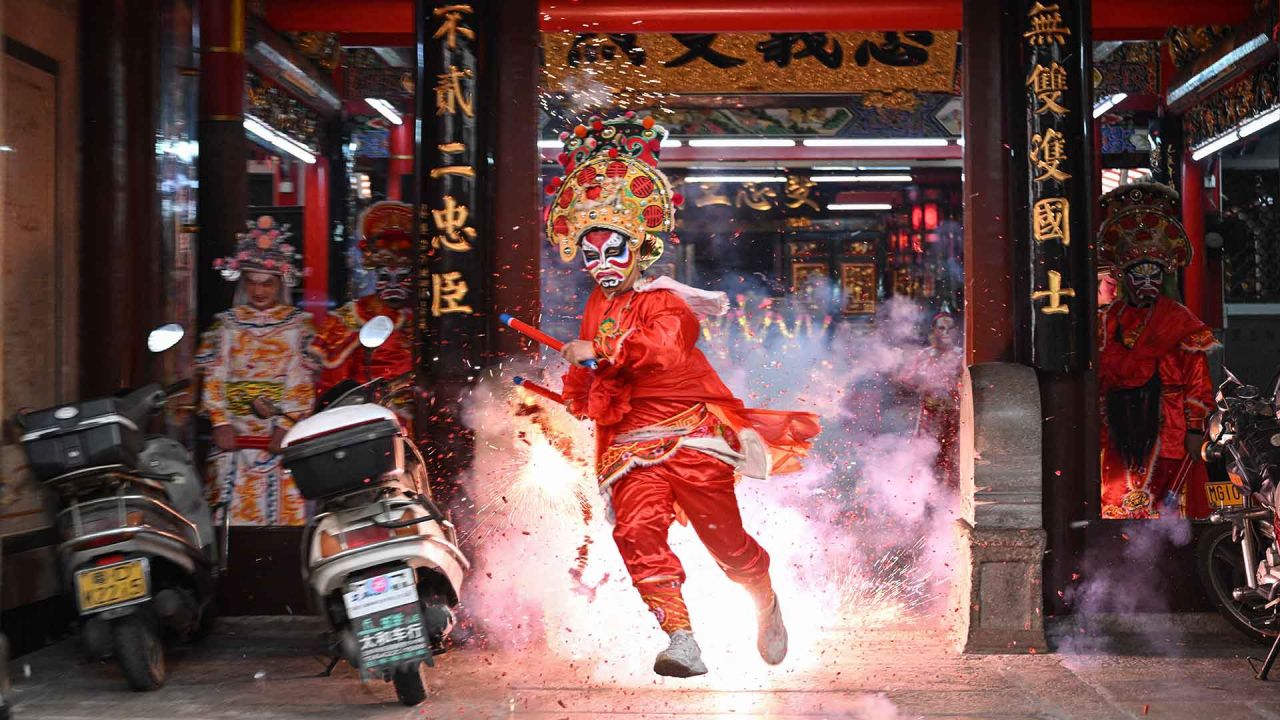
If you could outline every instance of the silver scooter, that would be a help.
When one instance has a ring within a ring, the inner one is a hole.
[[[303,573],[315,606],[330,622],[337,652],[327,672],[344,658],[364,676],[393,681],[399,701],[412,707],[426,698],[425,669],[434,665],[434,656],[443,653],[469,562],[459,549],[454,526],[431,499],[424,460],[396,414],[388,406],[413,387],[408,377],[391,380],[375,380],[349,389],[315,414],[294,424],[282,442],[284,461],[302,495],[315,503],[316,513],[307,526],[303,542]],[[362,327],[359,340],[369,353],[390,338],[394,323],[380,315]],[[254,401],[254,411],[265,418],[283,413],[263,397]]]
[[[196,638],[212,626],[214,589],[219,572],[218,553],[212,516],[204,496],[201,479],[185,447],[171,438],[144,434],[151,415],[188,385],[186,381],[167,388],[154,384],[127,393],[17,414],[16,419],[32,472],[63,501],[55,522],[63,540],[57,548],[65,587],[76,599],[82,638],[91,657],[100,658],[114,654],[133,690],[157,690],[166,681],[165,640]],[[152,332],[147,345],[155,353],[176,345],[184,333],[179,325],[167,325]]]

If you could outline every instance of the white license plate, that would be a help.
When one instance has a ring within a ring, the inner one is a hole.
[[[403,569],[348,584],[348,590],[344,595],[344,601],[349,619],[354,619],[399,606],[416,602],[418,597],[414,573],[413,569]]]

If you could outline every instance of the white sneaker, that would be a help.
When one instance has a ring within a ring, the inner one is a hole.
[[[770,665],[778,665],[785,659],[788,648],[788,639],[787,632],[776,593],[774,594],[773,601],[769,608],[760,612],[759,616],[757,648],[763,660]]]
[[[671,634],[669,647],[658,654],[654,667],[654,672],[659,675],[671,677],[684,678],[706,674],[708,670],[700,657],[700,649],[690,630],[678,630]]]

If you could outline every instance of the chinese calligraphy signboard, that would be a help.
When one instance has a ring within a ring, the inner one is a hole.
[[[418,15],[421,64],[418,77],[417,136],[418,225],[417,314],[420,371],[429,379],[458,381],[472,376],[480,363],[486,335],[482,313],[486,312],[483,238],[484,196],[481,187],[485,153],[482,122],[484,111],[479,75],[484,64],[479,60],[484,37],[485,2],[420,2]]]
[[[1092,306],[1089,296],[1091,286],[1086,277],[1090,239],[1087,196],[1092,186],[1089,163],[1093,145],[1087,133],[1091,117],[1084,79],[1090,77],[1088,39],[1081,35],[1087,0],[1029,0],[1023,3],[1022,35],[1027,115],[1026,147],[1028,200],[1027,289],[1031,365],[1051,372],[1069,372],[1088,362],[1087,330]]]
[[[958,39],[958,32],[904,31],[897,32],[677,34],[635,34],[545,33],[543,43],[549,87],[558,92],[569,92],[581,85],[581,72],[589,71],[593,80],[616,91],[646,83],[670,93],[749,92],[889,92],[904,89],[922,92],[954,92]]]

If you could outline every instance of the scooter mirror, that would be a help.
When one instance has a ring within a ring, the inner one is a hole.
[[[149,335],[147,343],[149,351],[153,353],[159,353],[174,347],[184,336],[185,332],[181,325],[174,323],[169,323],[153,330]]]
[[[381,346],[392,335],[394,328],[394,324],[390,317],[380,315],[366,322],[359,332],[359,341],[362,346],[371,350]]]
[[[269,419],[283,414],[280,408],[266,396],[258,396],[251,402],[251,408],[254,415],[262,419]]]

